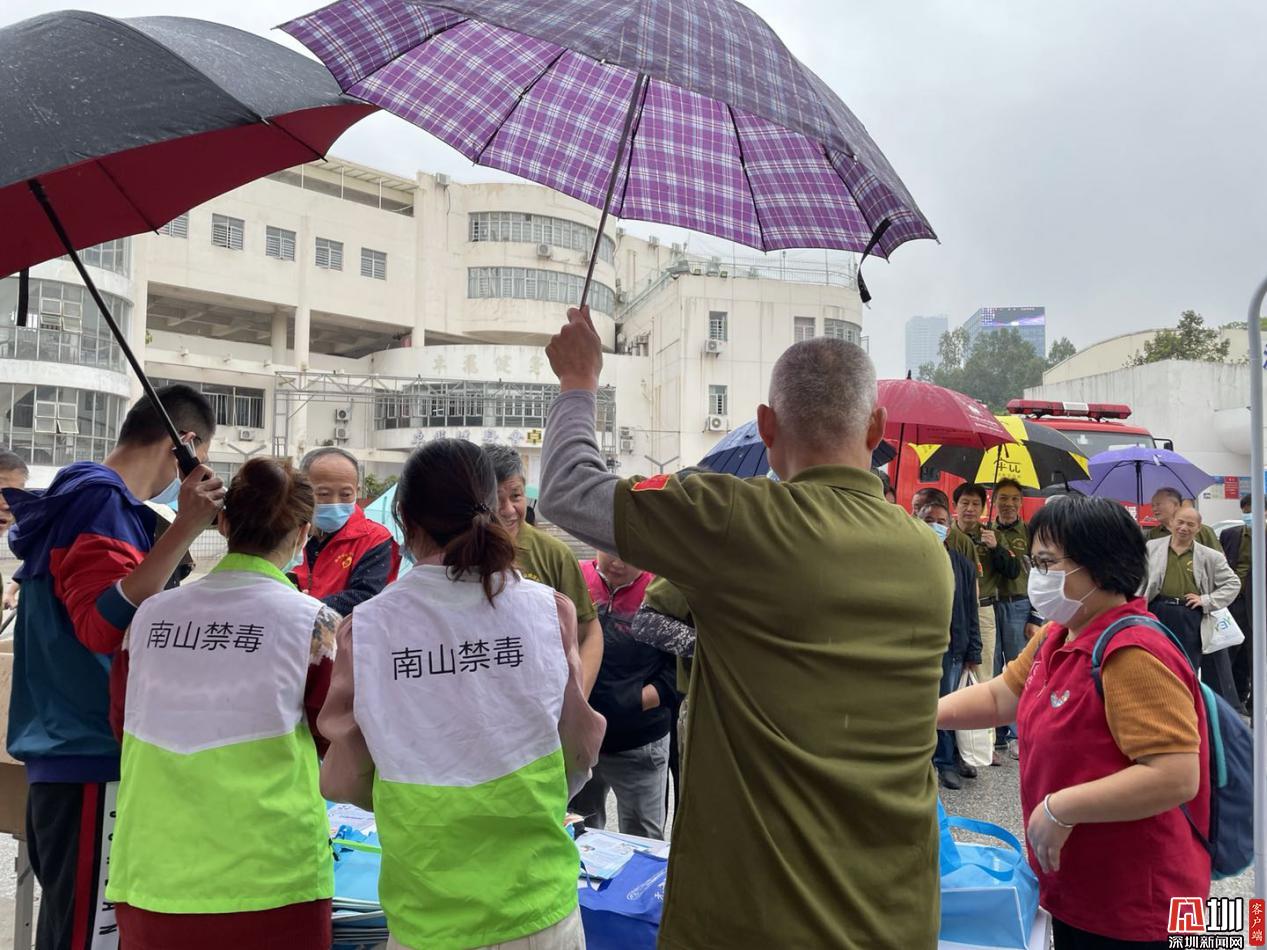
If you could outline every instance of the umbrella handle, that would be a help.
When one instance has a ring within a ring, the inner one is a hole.
[[[639,73],[634,83],[633,94],[625,118],[610,176],[599,222],[578,306],[583,309],[586,305],[594,271],[604,233],[616,182],[627,146],[631,147],[630,132],[649,83],[649,77],[643,73]]]
[[[192,448],[181,441],[180,436],[119,326],[77,253],[59,217],[56,213],[41,183],[34,178],[27,182],[34,196],[43,209],[49,221],[125,356],[138,378],[145,394],[151,402],[174,445],[174,451],[182,475],[186,476],[193,472],[200,464]]]

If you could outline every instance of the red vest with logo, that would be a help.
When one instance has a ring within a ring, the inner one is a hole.
[[[350,573],[366,552],[393,538],[390,531],[384,526],[367,518],[360,506],[356,505],[346,524],[333,535],[322,549],[310,569],[307,559],[294,569],[299,589],[314,598],[320,599],[342,592],[347,586]],[[396,580],[400,560],[399,551],[393,546],[391,566],[387,582]]]
[[[1044,874],[1031,852],[1030,863],[1040,882],[1040,903],[1058,919],[1074,927],[1116,939],[1139,941],[1166,940],[1171,897],[1208,897],[1211,871],[1210,858],[1178,807],[1151,818],[1128,822],[1081,824],[1072,831],[1060,854],[1060,870]],[[1091,652],[1100,634],[1114,621],[1127,616],[1148,614],[1145,602],[1138,598],[1093,620],[1072,643],[1065,643],[1066,628],[1053,623],[1034,660],[1018,706],[1022,808],[1026,823],[1047,794],[1114,774],[1133,764],[1116,745],[1091,674]],[[1184,655],[1158,631],[1130,626],[1114,635],[1104,655],[1129,646],[1142,647],[1174,673],[1192,695],[1201,739],[1199,792],[1188,808],[1198,828],[1208,829],[1210,802],[1209,761],[1206,718],[1197,679]]]

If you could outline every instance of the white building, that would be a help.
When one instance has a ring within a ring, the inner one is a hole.
[[[309,164],[253,182],[182,215],[160,231],[94,248],[84,256],[152,379],[195,383],[214,401],[220,424],[210,460],[226,476],[252,454],[298,457],[315,446],[335,443],[355,452],[376,475],[396,473],[412,445],[444,435],[518,446],[535,481],[546,412],[557,387],[542,349],[579,295],[599,215],[596,210],[543,187],[527,184],[463,184],[423,172],[410,181],[347,162]],[[599,438],[612,463],[625,474],[693,465],[727,430],[749,419],[765,396],[773,362],[792,341],[822,334],[861,341],[861,308],[852,269],[772,267],[759,260],[692,259],[679,247],[633,237],[612,225],[600,251],[589,303],[607,352],[600,396]],[[36,485],[72,459],[101,458],[113,443],[123,411],[140,392],[68,261],[51,261],[34,267],[27,326],[16,326],[16,278],[0,281],[0,313],[10,317],[0,329],[0,439],[33,462]]]

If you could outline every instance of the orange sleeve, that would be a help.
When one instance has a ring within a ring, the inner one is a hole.
[[[1022,693],[1037,651],[1045,639],[1047,629],[1046,625],[1041,631],[1030,639],[1021,653],[1016,659],[1008,663],[1001,674],[1005,684],[1018,698]]]
[[[1199,753],[1201,742],[1193,696],[1176,675],[1148,651],[1139,647],[1124,647],[1111,653],[1102,668],[1105,712],[1109,727],[1120,750],[1133,761],[1151,755],[1173,753]]]

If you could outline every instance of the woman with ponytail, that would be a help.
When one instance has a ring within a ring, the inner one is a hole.
[[[306,477],[281,460],[252,458],[231,481],[219,523],[229,551],[205,578],[147,599],[135,615],[112,668],[112,722],[122,741],[122,763],[107,898],[116,904],[121,950],[290,947],[316,950],[330,946],[333,885],[325,804],[320,794],[318,752],[325,746],[314,726],[330,682],[338,614],[297,590],[284,574],[303,552],[314,510],[314,492]]]
[[[497,486],[492,465],[478,446],[463,440],[436,440],[418,449],[408,458],[396,490],[396,515],[416,566],[382,593],[358,606],[338,630],[338,654],[331,689],[318,724],[332,742],[320,775],[323,795],[374,810],[383,851],[379,892],[391,935],[389,947],[401,949],[497,947],[577,950],[585,946],[577,904],[578,853],[563,826],[568,798],[582,787],[598,754],[605,722],[587,705],[582,692],[575,609],[566,597],[514,573],[515,546],[495,516]]]

